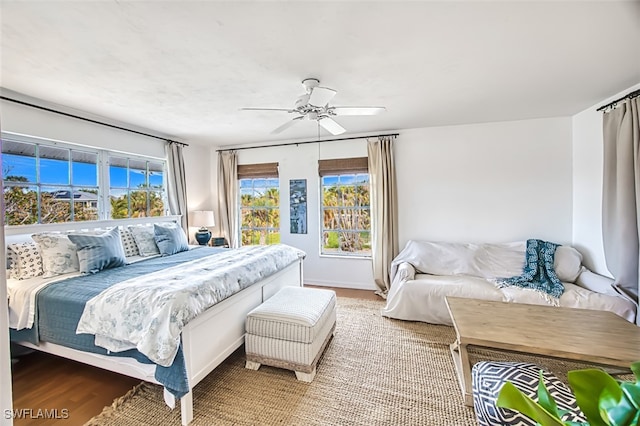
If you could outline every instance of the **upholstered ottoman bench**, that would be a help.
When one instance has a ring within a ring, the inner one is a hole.
[[[334,332],[336,320],[336,296],[334,291],[299,287],[286,287],[247,314],[245,343],[246,355],[246,368],[257,370],[262,364],[295,371],[298,381],[311,382],[315,377],[317,363]]]
[[[552,374],[544,370],[539,366],[529,363],[483,361],[475,364],[472,369],[473,399],[478,426],[502,426],[507,425],[530,426],[536,426],[537,423],[526,416],[514,410],[500,408],[496,406],[496,401],[503,385],[508,381],[512,383],[520,390],[535,401],[538,401],[537,390],[541,370],[545,385],[555,400],[560,410],[567,410],[563,417],[563,421],[586,422],[586,419],[578,407],[574,396],[570,389],[565,384]]]

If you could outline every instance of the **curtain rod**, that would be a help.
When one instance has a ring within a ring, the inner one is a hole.
[[[597,111],[600,111],[616,104],[621,101],[628,99],[631,99],[640,96],[640,89],[638,89],[624,96],[597,109]]]
[[[126,128],[103,122],[72,114],[56,110],[38,105],[7,97],[5,96],[0,96],[0,99],[8,101],[53,113],[101,125],[145,136],[165,141],[169,143],[174,143],[185,146],[189,146],[188,144],[176,141],[150,134]]]
[[[364,139],[372,137],[381,137],[386,136],[395,137],[399,136],[399,133],[394,133],[390,134],[384,134],[364,136],[354,137],[339,138],[318,140],[313,141],[295,142],[282,143],[269,145],[265,145],[245,147],[222,149],[216,150],[216,152],[222,152],[238,150],[253,149],[274,147],[294,145],[302,145],[306,144],[328,142],[349,140],[360,139]]]

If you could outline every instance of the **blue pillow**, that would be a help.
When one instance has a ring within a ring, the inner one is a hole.
[[[125,255],[120,236],[120,232],[117,227],[99,235],[77,234],[68,234],[69,240],[77,246],[77,250],[80,272],[84,274],[93,274],[105,269],[117,267],[125,265]]]
[[[176,253],[189,250],[187,238],[181,226],[175,223],[164,223],[162,224],[154,224],[154,229],[155,241],[160,251],[161,255],[166,256],[176,254]]]

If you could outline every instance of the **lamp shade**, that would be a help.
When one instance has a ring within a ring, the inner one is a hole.
[[[193,211],[192,214],[192,222],[191,220],[192,225],[202,228],[212,227],[215,226],[214,216],[213,211]]]

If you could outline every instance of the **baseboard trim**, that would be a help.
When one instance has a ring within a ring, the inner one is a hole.
[[[309,285],[330,287],[345,288],[349,289],[366,290],[374,291],[378,288],[372,283],[362,282],[353,282],[349,283],[342,281],[316,280],[314,279],[305,279],[304,282],[305,285]]]

